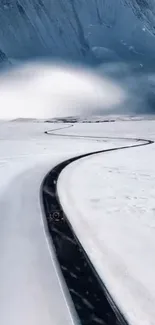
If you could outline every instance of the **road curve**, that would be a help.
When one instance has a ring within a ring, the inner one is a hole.
[[[57,182],[60,174],[64,168],[73,162],[82,158],[97,154],[114,151],[129,149],[142,146],[150,145],[154,143],[154,141],[145,139],[135,138],[108,138],[113,139],[131,140],[137,143],[123,146],[92,152],[68,159],[55,167],[45,178],[42,185],[42,195],[46,218],[47,218],[48,228],[51,235],[51,238],[55,248],[57,258],[62,272],[66,282],[76,310],[82,324],[82,325],[87,324],[95,325],[100,324],[108,324],[113,325],[117,324],[122,325],[127,325],[128,323],[121,312],[108,291],[108,290],[99,277],[79,241],[61,206],[57,191]],[[61,130],[65,128],[57,128],[57,129],[44,132],[47,134],[53,136],[93,139],[97,140],[99,138],[104,140],[107,139],[106,137],[78,136],[59,133],[58,135],[55,131]],[[66,128],[70,128],[73,126],[69,124]],[[92,284],[87,280],[91,279],[91,283]],[[84,280],[85,286],[82,285]]]
[[[95,141],[99,139],[104,141],[105,140],[109,139],[110,140],[123,140],[130,141],[134,141],[137,143],[134,145],[122,146],[115,148],[108,149],[99,151],[96,152],[97,153],[108,151],[113,151],[114,149],[116,150],[132,148],[146,145],[153,144],[154,142],[153,140],[140,138],[122,137],[109,137],[97,136],[79,135],[69,134],[57,133],[57,131],[66,129],[71,128],[72,128],[75,126],[72,124],[67,125],[67,126],[45,131],[45,134],[59,137],[63,137],[79,139],[87,139],[95,140]],[[90,152],[90,153],[86,154],[89,155],[96,153],[94,152]],[[143,143],[138,143],[141,142]],[[85,156],[84,154],[83,156]]]

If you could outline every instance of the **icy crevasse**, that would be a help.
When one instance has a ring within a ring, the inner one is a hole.
[[[1,0],[0,9],[0,48],[7,56],[18,59],[39,56],[51,56],[56,57],[86,59],[90,58],[94,61],[96,54],[92,49],[100,48],[104,47],[110,49],[120,57],[131,58],[134,56],[148,56],[153,57],[155,45],[154,36],[150,33],[146,27],[148,19],[144,12],[146,9],[146,2],[150,3],[150,0],[142,0],[145,6],[140,5],[139,0],[25,0]]]

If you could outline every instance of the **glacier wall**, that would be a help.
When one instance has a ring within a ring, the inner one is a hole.
[[[154,36],[155,26],[154,21],[153,0],[54,0],[1,0],[0,5],[0,60],[3,60],[5,56],[16,59],[27,59],[37,57],[58,57],[68,59],[76,59],[94,62],[92,61],[112,60],[121,58],[128,60],[133,59],[143,61],[154,58],[155,40]]]

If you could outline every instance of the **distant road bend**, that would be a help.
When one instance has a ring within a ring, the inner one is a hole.
[[[48,173],[43,182],[42,187],[42,192],[43,204],[47,221],[49,232],[51,236],[52,244],[54,245],[55,251],[63,276],[65,280],[79,318],[82,325],[127,325],[129,324],[113,299],[110,293],[103,282],[99,277],[96,271],[84,249],[81,245],[69,221],[62,208],[57,191],[57,182],[60,174],[64,168],[73,162],[82,158],[107,152],[129,149],[153,144],[155,141],[144,139],[134,138],[109,138],[107,139],[133,140],[137,143],[123,146],[83,154],[69,159],[59,164]],[[67,134],[57,133],[57,131],[64,129],[63,127],[44,132],[48,135],[64,137],[81,138],[96,140],[99,139],[104,141],[107,137],[73,135]],[[68,125],[67,128],[71,128],[74,125]]]

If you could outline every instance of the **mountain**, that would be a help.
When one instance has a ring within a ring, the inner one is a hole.
[[[124,59],[128,60],[132,59],[137,60],[154,59],[154,53],[155,43],[154,32],[155,28],[154,19],[155,5],[153,5],[153,0],[25,0],[1,0],[0,7],[0,47],[5,55],[14,59],[26,59],[45,56],[88,61],[95,62],[107,60],[109,57],[109,52],[112,60]]]
[[[131,7],[134,13],[137,17],[139,19],[144,23],[145,23],[145,28],[147,28],[154,36],[155,32],[155,4],[154,0],[125,0],[129,7]]]

